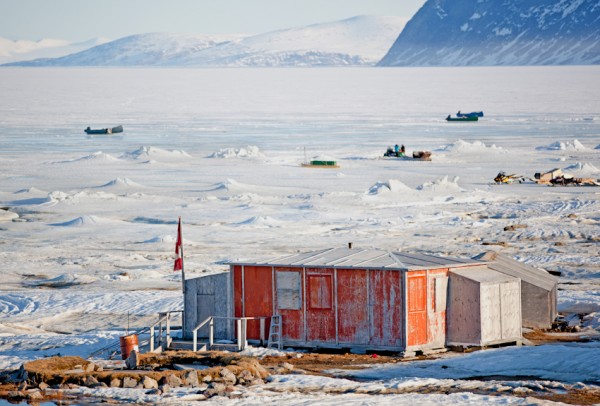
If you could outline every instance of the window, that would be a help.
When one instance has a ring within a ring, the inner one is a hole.
[[[277,306],[278,309],[291,310],[298,310],[302,308],[301,279],[301,272],[276,272],[276,284]]]

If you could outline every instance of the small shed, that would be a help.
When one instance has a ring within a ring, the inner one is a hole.
[[[337,248],[295,254],[258,262],[238,262],[230,264],[230,288],[232,292],[234,317],[268,317],[281,315],[283,345],[303,347],[346,348],[369,350],[386,350],[411,354],[418,352],[429,352],[445,348],[446,338],[446,303],[448,287],[448,272],[466,267],[482,265],[479,260],[443,257],[421,254],[409,254],[373,249]],[[261,338],[259,321],[249,320],[247,335],[249,340]],[[262,332],[265,337],[269,332]]]
[[[493,251],[488,251],[473,258],[488,262],[488,267],[501,273],[521,279],[521,297],[522,319],[523,327],[546,329],[550,329],[557,315],[557,290],[558,278],[541,269],[536,268],[513,259],[505,255],[497,253]]]
[[[508,343],[520,343],[522,338],[521,325],[521,302],[520,283],[519,279],[490,269],[486,266],[459,269],[454,269],[450,271],[447,324],[447,346],[484,346]]]
[[[216,338],[228,338],[233,335],[232,323],[223,318],[231,316],[232,310],[231,306],[232,302],[231,291],[228,287],[230,277],[228,272],[224,272],[185,280],[184,311],[184,330],[183,334],[185,339],[191,339],[193,329],[209,317],[217,317],[214,323],[214,333]],[[198,330],[198,337],[208,337],[209,333],[209,327],[207,325]]]

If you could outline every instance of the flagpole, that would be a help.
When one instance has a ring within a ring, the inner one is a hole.
[[[182,286],[183,301],[184,305],[184,309],[182,313],[182,338],[184,337],[186,329],[185,304],[185,291],[186,293],[185,282],[184,259],[183,240],[182,236],[181,217],[179,217],[178,231],[177,242],[178,254],[180,261],[181,270]]]
[[[185,279],[184,262],[184,258],[183,241],[181,227],[181,216],[179,219],[180,225],[179,230],[181,242],[180,247],[181,264],[182,280],[182,292],[185,298],[185,293],[186,289],[185,288]]]

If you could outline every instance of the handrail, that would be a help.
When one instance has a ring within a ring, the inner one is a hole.
[[[209,348],[212,348],[214,341],[214,319],[228,320],[232,320],[236,321],[237,327],[237,342],[238,350],[241,351],[247,347],[247,320],[260,320],[260,340],[262,344],[264,341],[264,332],[265,320],[269,317],[237,317],[215,316],[209,316],[209,317],[196,326],[192,331],[193,343],[193,351],[197,352],[197,333],[199,329],[203,327],[208,323],[209,325]]]
[[[171,332],[171,313],[183,313],[183,310],[174,310],[176,311],[160,312],[159,314],[159,318],[154,324],[149,327],[150,331],[149,352],[154,352],[155,348],[154,339],[155,341],[155,327],[158,326],[159,327],[158,336],[158,345],[162,350],[167,348],[171,345],[172,341]],[[163,339],[163,322],[165,322],[165,338],[163,342]]]

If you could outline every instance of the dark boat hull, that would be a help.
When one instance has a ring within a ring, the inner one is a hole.
[[[123,132],[123,127],[121,125],[114,127],[110,128],[98,129],[92,129],[88,127],[83,131],[85,132],[89,135],[100,134],[112,134],[119,133]]]
[[[466,117],[448,117],[447,116],[446,121],[451,122],[473,122],[478,121],[478,117],[476,116],[468,116]]]

